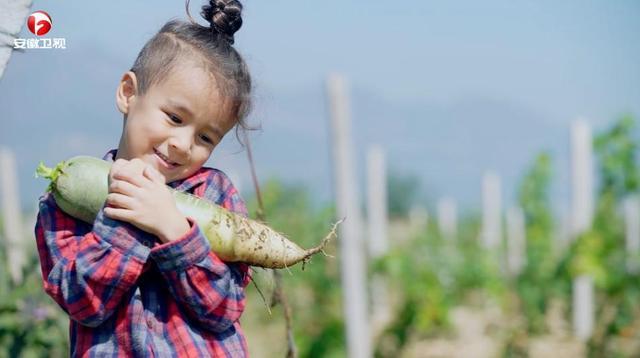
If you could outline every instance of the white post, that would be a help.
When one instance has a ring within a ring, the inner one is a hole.
[[[640,268],[640,262],[638,261],[640,254],[640,200],[637,195],[630,195],[624,202],[624,211],[625,225],[626,243],[627,265],[627,269],[629,273],[637,273]]]
[[[571,174],[572,186],[571,191],[572,195],[571,200],[572,205],[571,212],[571,239],[575,240],[577,236],[591,229],[593,213],[593,190],[592,137],[589,125],[581,119],[572,123],[571,130]],[[586,275],[574,278],[573,289],[573,295],[574,333],[576,337],[584,341],[589,339],[593,331],[594,316],[593,301],[594,294],[592,278]]]
[[[572,239],[591,228],[593,209],[593,182],[592,137],[590,128],[588,124],[581,119],[572,123],[571,132],[571,174],[572,186],[571,191],[572,209],[571,213],[572,217]]]
[[[327,82],[328,97],[333,143],[333,153],[335,192],[337,205],[337,213],[339,217],[346,217],[345,222],[339,227],[339,238],[341,262],[341,275],[343,291],[348,356],[352,358],[366,358],[371,357],[370,339],[370,331],[367,314],[366,283],[366,268],[363,254],[365,247],[362,242],[362,229],[359,197],[356,190],[355,174],[356,170],[351,139],[351,121],[345,81],[340,75],[330,75]]]
[[[483,207],[482,220],[482,242],[484,247],[488,249],[494,249],[499,248],[502,236],[501,207],[501,183],[500,178],[496,173],[488,171],[483,175],[482,192],[482,203]]]
[[[387,190],[386,171],[385,156],[381,147],[376,145],[369,148],[367,159],[368,182],[368,215],[369,239],[369,249],[372,257],[378,257],[385,254],[388,249],[388,243],[387,234],[388,230],[387,213]]]
[[[367,156],[367,201],[369,249],[370,257],[374,259],[378,258],[387,253],[389,245],[388,240],[388,222],[387,199],[386,163],[383,149],[378,145],[374,145],[369,148]],[[376,336],[381,327],[384,327],[391,317],[388,295],[388,286],[383,276],[377,275],[373,275],[371,282],[371,288],[370,297],[372,305],[372,315],[371,320],[372,336]]]
[[[12,280],[17,284],[22,282],[22,269],[26,259],[24,253],[24,238],[22,228],[23,223],[21,213],[21,208],[19,200],[19,195],[17,171],[15,157],[11,150],[4,148],[0,148],[0,195],[2,199],[2,207],[4,227],[4,235],[6,239],[7,261]]]
[[[452,241],[456,239],[457,231],[457,208],[455,200],[452,198],[445,197],[438,200],[437,207],[438,226],[442,236],[448,241]]]
[[[526,262],[526,242],[525,219],[523,211],[520,207],[510,207],[507,212],[507,264],[508,272],[514,277],[520,274]]]
[[[573,321],[575,333],[575,336],[582,341],[586,341],[591,337],[594,324],[594,292],[593,281],[591,277],[587,275],[582,275],[573,280]]]

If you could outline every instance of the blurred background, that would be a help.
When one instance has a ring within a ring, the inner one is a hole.
[[[338,240],[324,250],[333,257],[316,256],[302,272],[300,265],[283,271],[284,290],[292,310],[292,332],[300,357],[382,356],[432,357],[455,356],[640,356],[640,204],[637,195],[640,176],[638,159],[640,99],[640,4],[635,1],[505,1],[306,2],[245,0],[242,29],[236,34],[236,46],[249,64],[255,85],[255,106],[249,120],[263,129],[249,133],[268,223],[307,248],[322,239],[338,217],[347,216]],[[102,156],[118,144],[123,119],[114,102],[116,85],[146,41],[170,18],[186,18],[183,2],[119,1],[92,3],[33,1],[26,13],[42,9],[52,17],[52,29],[45,37],[66,39],[66,49],[29,49],[11,52],[0,81],[1,213],[0,218],[0,344],[6,356],[66,354],[67,322],[61,310],[43,293],[33,234],[38,199],[48,183],[32,176],[40,160],[49,166],[76,155]],[[254,280],[266,297],[263,301],[254,284],[248,287],[249,304],[242,319],[252,357],[279,357],[287,353],[286,329],[281,306],[268,310],[265,303],[275,286],[270,272],[258,269]],[[245,149],[231,132],[206,164],[228,172],[255,216],[258,207]],[[34,38],[22,20],[18,38]],[[202,3],[192,2],[191,11],[196,18]]]

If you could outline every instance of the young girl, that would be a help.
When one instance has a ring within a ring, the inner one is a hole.
[[[109,194],[105,204],[92,226],[75,219],[59,209],[52,195],[46,194],[40,198],[40,209],[35,230],[45,290],[70,317],[70,348],[72,356],[192,356],[238,357],[247,355],[247,346],[238,321],[245,304],[244,289],[250,279],[247,265],[223,262],[214,254],[194,219],[180,213],[166,185],[209,199],[230,210],[246,215],[245,205],[228,178],[219,170],[203,167],[215,147],[229,130],[238,125],[242,127],[250,106],[251,81],[245,62],[232,46],[234,33],[241,27],[241,5],[238,1],[213,0],[203,7],[202,15],[211,25],[206,27],[192,22],[170,21],[141,50],[131,70],[123,75],[116,93],[116,104],[124,116],[123,129],[118,148],[108,152],[104,159],[114,162],[109,174]]]

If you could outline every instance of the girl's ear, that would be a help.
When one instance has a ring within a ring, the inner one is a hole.
[[[117,88],[116,95],[116,104],[120,112],[126,115],[129,111],[132,104],[132,102],[135,98],[138,92],[137,79],[136,75],[131,71],[127,71],[123,76]]]

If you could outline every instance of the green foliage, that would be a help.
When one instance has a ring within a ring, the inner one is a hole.
[[[290,299],[290,303],[293,313],[293,321],[294,333],[300,356],[307,357],[339,357],[344,356],[346,349],[339,270],[339,259],[330,257],[316,256],[306,265],[304,270],[298,265],[289,269],[290,275],[284,272],[285,292]],[[332,207],[318,208],[312,207],[306,190],[302,186],[286,185],[276,180],[270,180],[261,189],[263,204],[268,224],[276,230],[283,232],[301,246],[306,247],[315,246],[331,228],[336,213]],[[248,201],[250,212],[257,212],[258,206],[257,200],[254,198]],[[324,251],[335,254],[337,244],[334,239]],[[272,316],[263,313],[262,322],[270,322],[276,314]]]
[[[385,278],[391,294],[401,301],[393,306],[392,319],[377,341],[376,356],[384,357],[398,355],[414,335],[421,336],[430,336],[447,329],[449,325],[448,316],[449,310],[453,302],[453,293],[451,285],[453,281],[452,272],[443,258],[447,247],[441,239],[427,232],[418,232],[403,245],[397,245],[386,255],[375,262],[373,266],[374,273]]]
[[[458,237],[449,250],[441,259],[449,262],[448,266],[453,274],[455,285],[452,287],[459,303],[464,303],[480,292],[495,298],[499,298],[505,288],[500,271],[500,261],[496,254],[485,249],[482,245],[480,239],[481,226],[479,214],[475,213],[462,219],[459,225],[459,233]],[[434,236],[440,234],[434,232]]]
[[[0,275],[7,289],[0,290],[0,357],[62,357],[68,355],[68,319],[55,303],[43,292],[40,272],[38,269],[26,270],[23,282],[19,285],[12,284],[7,274],[5,251],[0,251],[0,258]],[[37,258],[33,256],[28,267],[38,267]]]
[[[554,225],[550,206],[549,189],[551,177],[551,157],[546,153],[540,153],[525,176],[519,188],[519,204],[523,211],[525,219],[526,249],[526,265],[516,281],[516,288],[519,294],[523,311],[527,319],[528,330],[533,333],[541,333],[544,329],[544,315],[546,311],[547,302],[552,292],[555,268],[555,264],[552,239]]]
[[[429,225],[426,231],[422,230],[412,233],[408,240],[403,242],[397,236],[389,239],[396,244],[390,252],[372,265],[374,273],[381,274],[388,278],[389,290],[398,302],[392,306],[395,310],[392,314],[393,318],[376,341],[376,356],[387,357],[400,355],[413,340],[446,334],[452,329],[449,317],[452,307],[464,304],[483,304],[492,300],[499,300],[504,294],[505,287],[500,272],[499,262],[493,254],[481,248],[478,238],[480,226],[477,214],[463,218],[458,239],[442,237],[437,225]]]
[[[621,203],[628,195],[637,194],[640,177],[637,160],[638,141],[632,117],[626,116],[595,138],[599,184],[592,229],[575,238],[563,253],[556,244],[556,226],[551,208],[550,186],[552,178],[551,155],[540,153],[526,172],[518,189],[518,202],[525,216],[526,247],[526,264],[519,276],[510,280],[502,270],[502,252],[486,252],[478,241],[480,231],[479,214],[466,215],[458,226],[457,239],[442,238],[435,221],[430,221],[427,230],[422,229],[401,237],[391,237],[392,247],[389,253],[372,264],[372,274],[386,278],[395,301],[391,320],[376,339],[376,355],[381,357],[402,355],[405,348],[417,339],[447,335],[451,329],[448,313],[456,306],[476,303],[485,304],[490,300],[503,303],[507,313],[524,319],[503,336],[506,355],[527,355],[527,336],[547,333],[545,320],[551,299],[564,301],[563,307],[571,307],[571,283],[576,276],[586,274],[594,278],[597,291],[597,312],[595,333],[588,346],[591,356],[620,356],[625,350],[620,346],[621,338],[640,337],[640,294],[639,275],[627,271],[623,219],[620,214]],[[303,274],[292,268],[294,275],[287,278],[287,292],[292,292],[296,330],[295,334],[302,356],[344,356],[345,348],[339,279],[338,261],[324,258],[315,260]],[[325,232],[334,213],[331,209],[313,210],[303,188],[285,186],[274,181],[265,186],[265,202],[270,224],[307,246],[320,240],[319,233]],[[390,177],[389,182],[389,210],[397,225],[409,227],[406,217],[418,194],[418,183],[410,177]]]
[[[595,151],[598,157],[599,169],[599,173],[601,180],[600,193],[611,192],[617,200],[621,199],[626,195],[631,192],[637,191],[640,177],[637,160],[638,142],[638,137],[634,138],[635,123],[634,118],[630,115],[624,115],[613,126],[612,128],[597,136],[594,142]]]
[[[623,201],[629,196],[637,194],[639,173],[637,157],[638,151],[638,139],[633,118],[628,115],[622,117],[609,129],[596,136],[594,144],[600,181],[592,229],[580,235],[573,244],[559,267],[563,280],[568,281],[577,276],[585,274],[593,278],[598,292],[596,326],[594,335],[589,343],[590,354],[598,356],[603,355],[612,356],[620,354],[614,343],[621,332],[635,336],[639,334],[637,326],[640,316],[637,299],[640,289],[637,283],[639,278],[637,273],[629,273],[626,266],[628,257],[625,248],[624,220],[620,213]],[[570,285],[565,284],[565,290]]]

